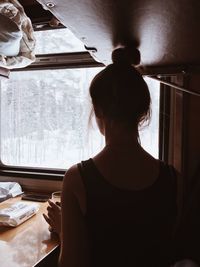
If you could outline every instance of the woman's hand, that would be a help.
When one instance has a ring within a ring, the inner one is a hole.
[[[50,226],[49,230],[52,232],[57,233],[60,237],[61,227],[61,206],[60,202],[57,202],[55,203],[50,200],[48,201],[49,205],[47,208],[48,214],[43,214],[43,215],[45,219],[49,225]]]

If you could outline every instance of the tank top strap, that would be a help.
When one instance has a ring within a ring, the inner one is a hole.
[[[78,169],[81,176],[81,178],[86,190],[89,191],[91,187],[92,191],[93,191],[94,188],[98,189],[98,188],[97,184],[99,179],[97,179],[99,175],[99,174],[94,168],[92,159],[90,157],[90,159],[83,161],[77,164]]]
[[[177,178],[177,174],[175,168],[173,166],[168,164],[164,162],[162,162],[163,168],[163,173],[161,175],[165,176],[167,178],[167,182],[170,187],[173,188],[173,192],[176,197],[177,193],[178,185]]]
[[[101,191],[101,190],[108,191],[119,191],[127,193],[130,191],[132,193],[138,191],[130,190],[125,190],[117,188],[106,181],[102,175],[98,170],[94,164],[93,160],[91,158],[89,159],[81,162],[77,164],[78,169],[81,176],[81,178],[86,190],[89,194],[94,191],[97,193]],[[170,191],[172,195],[172,196],[176,197],[177,193],[177,175],[175,170],[173,166],[169,165],[164,162],[160,161],[160,168],[159,175],[153,185],[148,188],[146,188],[150,191],[155,191],[159,188],[165,188],[165,191]],[[140,190],[140,192],[145,192],[145,190]]]

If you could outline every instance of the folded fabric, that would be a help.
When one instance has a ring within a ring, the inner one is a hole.
[[[18,183],[14,182],[0,182],[0,202],[1,202],[9,198],[14,197],[23,193],[21,186]]]
[[[0,54],[4,54],[4,56],[16,56],[19,54],[20,46],[20,42],[22,38],[22,33],[16,23],[11,20],[5,16],[1,14],[0,15]]]
[[[0,67],[5,67],[9,69],[25,67],[35,61],[34,48],[35,50],[35,42],[34,33],[30,19],[26,15],[23,8],[20,3],[16,0],[2,0],[0,3]]]

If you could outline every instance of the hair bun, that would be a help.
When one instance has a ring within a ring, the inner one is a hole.
[[[140,53],[138,49],[134,48],[125,47],[123,48],[119,48],[115,49],[112,53],[112,60],[114,64],[124,64],[124,63],[132,65],[139,65],[140,63]]]

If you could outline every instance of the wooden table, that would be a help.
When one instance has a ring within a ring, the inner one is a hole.
[[[37,202],[40,206],[38,213],[28,220],[15,228],[6,227],[0,226],[0,267],[30,267],[34,266],[45,257],[58,246],[59,242],[57,237],[50,234],[48,229],[48,225],[41,214],[46,213],[46,209],[48,205],[46,201],[46,203]],[[0,203],[0,209],[6,208],[6,207],[22,199],[18,197]],[[25,202],[32,203],[29,201],[23,201]]]

